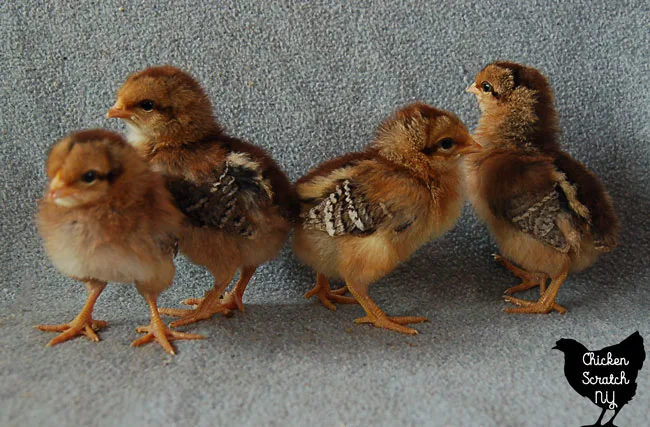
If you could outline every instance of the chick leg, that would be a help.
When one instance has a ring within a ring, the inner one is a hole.
[[[255,266],[249,266],[247,267],[243,267],[238,281],[233,289],[230,293],[226,292],[221,298],[222,298],[221,304],[227,308],[233,310],[237,309],[241,312],[244,312],[244,308],[242,300],[244,292],[257,267]],[[197,306],[201,304],[204,298],[188,298],[180,302],[185,305]]]
[[[221,304],[221,297],[234,276],[234,271],[228,274],[225,280],[216,279],[213,288],[209,290],[196,308],[190,309],[175,309],[163,308],[159,310],[160,314],[173,316],[182,318],[170,323],[170,327],[175,327],[190,324],[202,320],[210,318],[214,314],[219,313],[230,316],[232,312],[226,307]]]
[[[240,312],[244,312],[243,297],[245,290],[257,267],[255,266],[248,266],[242,268],[239,280],[238,281],[231,292],[226,292],[221,301],[221,305],[231,310],[239,310]]]
[[[323,274],[317,273],[317,278],[315,286],[303,296],[308,299],[314,296],[316,296],[324,306],[333,311],[335,311],[336,307],[334,303],[351,304],[355,304],[358,302],[355,298],[343,296],[348,289],[347,285],[335,290],[331,290],[329,281]]]
[[[560,288],[564,282],[568,274],[569,267],[567,265],[557,277],[553,277],[549,286],[537,302],[534,302],[520,299],[509,296],[504,297],[506,301],[519,306],[520,307],[508,308],[503,310],[509,313],[526,313],[533,314],[537,313],[542,314],[546,314],[553,310],[556,310],[562,314],[566,313],[566,309],[556,303],[555,298]]]
[[[403,325],[414,323],[421,323],[429,320],[424,317],[407,316],[389,317],[379,308],[369,296],[367,291],[368,285],[360,285],[353,282],[347,281],[348,288],[354,297],[366,312],[366,316],[354,320],[356,324],[364,324],[368,323],[372,324],[376,327],[387,329],[406,334],[414,335],[418,333],[415,329],[404,326]]]
[[[71,322],[57,325],[37,325],[36,328],[43,331],[62,332],[50,341],[46,346],[53,346],[80,335],[84,335],[94,342],[101,341],[95,332],[106,326],[106,322],[99,320],[93,320],[92,315],[95,303],[106,286],[106,282],[91,279],[85,282],[88,295],[87,300],[81,311]]]
[[[174,331],[166,327],[159,314],[157,306],[157,293],[144,292],[143,295],[149,307],[151,319],[149,326],[143,326],[136,329],[138,333],[145,333],[145,335],[132,342],[131,346],[139,346],[154,341],[160,344],[166,352],[172,355],[176,354],[174,347],[170,344],[169,340],[179,340],[183,339],[192,340],[205,338],[201,335]]]
[[[540,286],[540,296],[546,291],[546,282],[549,276],[544,273],[532,273],[517,267],[505,258],[497,254],[493,254],[494,260],[507,269],[514,275],[523,280],[520,285],[509,288],[504,291],[505,294],[510,295],[514,293],[530,289],[536,286]]]

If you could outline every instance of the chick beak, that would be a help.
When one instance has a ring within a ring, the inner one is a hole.
[[[471,93],[475,95],[479,95],[480,93],[479,89],[477,88],[475,83],[471,83],[466,89],[466,92]]]
[[[553,347],[551,348],[554,349],[559,350],[558,346],[556,345]]]
[[[472,142],[469,146],[464,147],[459,150],[461,154],[469,154],[476,153],[482,150],[482,146],[479,144],[474,140],[472,140]]]
[[[120,105],[116,103],[114,106],[109,109],[107,113],[106,118],[115,118],[126,119],[131,117],[131,113],[127,110],[126,110]]]
[[[49,198],[56,203],[58,199],[64,198],[70,195],[70,192],[65,183],[60,177],[60,173],[58,173],[51,182],[49,186]]]

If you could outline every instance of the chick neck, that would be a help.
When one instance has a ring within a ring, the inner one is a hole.
[[[543,95],[536,91],[526,89],[509,94],[508,98],[481,106],[482,113],[474,135],[485,149],[503,148],[521,151],[550,151],[559,149],[558,138],[559,131],[557,115],[553,106],[552,95]]]
[[[148,158],[155,156],[158,152],[168,150],[179,150],[190,148],[207,140],[223,133],[223,129],[212,116],[201,120],[195,120],[179,118],[173,118],[163,129],[157,129],[146,132],[139,128],[131,124],[128,125],[129,129],[128,140],[132,145],[136,147]]]

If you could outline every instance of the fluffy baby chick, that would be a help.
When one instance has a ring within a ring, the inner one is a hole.
[[[216,313],[228,314],[231,309],[243,310],[242,299],[246,286],[259,265],[277,256],[285,242],[292,225],[291,218],[297,214],[297,205],[288,179],[268,154],[260,148],[227,135],[213,117],[211,104],[201,87],[190,75],[172,66],[151,67],[130,76],[118,91],[115,105],[109,110],[107,117],[124,119],[129,130],[128,140],[151,165],[154,169],[163,173],[176,204],[186,217],[180,232],[180,249],[192,262],[206,267],[214,277],[214,287],[201,299],[188,299],[182,303],[199,306],[191,310],[162,309],[161,313],[183,317],[170,325],[178,326],[209,318]],[[230,294],[223,294],[239,268],[241,277]]]
[[[409,334],[416,334],[417,330],[403,325],[426,321],[425,317],[388,317],[373,301],[368,294],[369,285],[389,273],[427,241],[440,235],[453,227],[461,213],[464,199],[461,157],[480,148],[472,139],[463,123],[452,114],[418,102],[402,109],[380,126],[375,142],[361,152],[348,154],[321,164],[297,182],[296,188],[301,205],[302,226],[296,229],[293,244],[294,251],[301,260],[315,269],[317,273],[316,288],[309,294],[317,294],[324,304],[331,306],[342,298],[339,292],[330,292],[328,278],[341,278],[346,282],[347,288],[366,312],[366,316],[354,321]]]
[[[119,135],[103,130],[89,130],[74,133],[58,141],[50,151],[47,163],[47,174],[50,181],[44,198],[40,202],[37,217],[37,225],[44,242],[45,249],[55,267],[61,272],[86,284],[88,298],[81,312],[68,324],[36,326],[40,330],[62,332],[47,345],[55,345],[82,334],[94,341],[100,341],[95,331],[105,326],[106,322],[93,319],[92,312],[96,301],[108,282],[134,283],[150,307],[151,325],[136,329],[147,334],[131,344],[137,346],[155,340],[170,354],[176,354],[169,340],[203,338],[199,335],[171,331],[166,327],[159,316],[156,304],[158,295],[171,285],[175,272],[173,258],[176,252],[176,237],[182,216],[174,206],[160,176],[149,170],[148,166]]]
[[[563,313],[567,310],[555,303],[555,298],[568,273],[582,270],[594,263],[600,253],[608,251],[615,246],[618,220],[608,193],[595,175],[583,165],[561,150],[558,141],[559,130],[552,91],[545,77],[536,69],[509,62],[496,62],[484,68],[467,90],[476,95],[482,114],[474,136],[485,149],[468,157],[468,177],[469,196],[478,215],[488,226],[496,240],[502,255],[495,255],[496,259],[522,280],[521,285],[508,289],[507,295],[540,285],[541,296],[536,303],[507,296],[505,300],[519,306],[505,309],[512,313],[548,313],[554,309]],[[520,266],[513,265],[508,259]]]

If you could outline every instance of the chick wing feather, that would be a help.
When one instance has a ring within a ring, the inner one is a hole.
[[[571,182],[564,173],[555,170],[556,181],[552,183],[553,187],[547,192],[535,192],[522,194],[511,199],[510,208],[505,211],[506,218],[520,230],[551,246],[564,253],[569,252],[570,246],[567,238],[557,222],[563,217],[569,219],[572,227],[577,229],[579,223],[590,224],[590,214],[588,208],[580,202],[577,196],[576,184]]]
[[[303,227],[326,231],[330,236],[351,235],[370,235],[383,223],[392,216],[386,207],[382,202],[371,203],[365,195],[361,184],[347,179],[336,182],[336,187],[316,205],[302,214]]]
[[[256,227],[252,218],[271,204],[273,197],[273,193],[268,182],[263,175],[260,165],[243,155],[238,156],[245,160],[235,158],[231,155],[228,160],[220,169],[215,169],[209,177],[199,182],[193,182],[186,179],[174,178],[167,181],[167,187],[174,197],[178,207],[194,225],[204,227],[211,227],[240,234],[245,237],[252,238],[256,232]]]
[[[546,244],[551,246],[562,252],[568,252],[569,246],[567,240],[562,231],[557,224],[558,216],[563,211],[560,199],[560,193],[556,187],[549,192],[540,196],[539,194],[524,194],[512,199],[510,208],[506,210],[505,215],[510,222],[521,231],[532,236]]]

